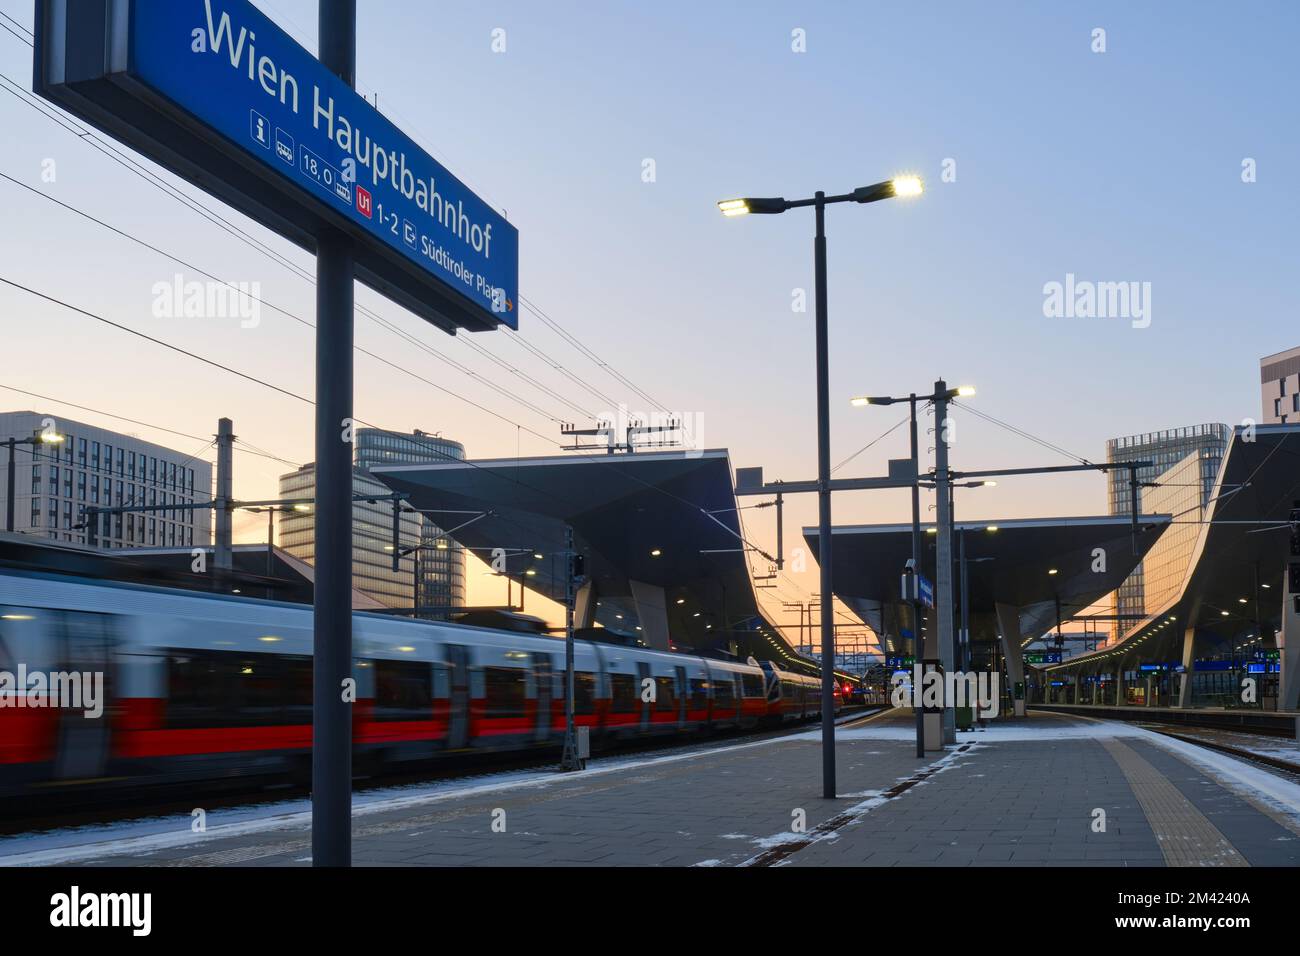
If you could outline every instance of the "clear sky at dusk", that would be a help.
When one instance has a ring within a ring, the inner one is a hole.
[[[848,457],[902,417],[892,409],[851,409],[853,393],[926,391],[937,377],[978,386],[974,407],[1087,458],[1102,460],[1107,437],[1202,422],[1259,417],[1258,358],[1300,344],[1295,308],[1300,155],[1295,103],[1300,7],[1286,1],[1235,6],[1203,3],[517,3],[360,0],[358,85],[389,117],[519,227],[522,295],[665,408],[691,417],[705,447],[729,447],[734,466],[764,465],[769,478],[813,478],[815,470],[811,211],[725,220],[713,204],[728,197],[844,192],[909,170],[926,178],[920,199],[828,210],[834,463]],[[203,436],[229,415],[241,439],[295,463],[312,459],[312,408],[1,285],[5,361],[0,384]],[[312,330],[265,308],[255,329],[230,319],[155,318],[152,286],[186,270],[3,179],[2,275],[301,394],[313,392]],[[357,301],[477,376],[471,376],[360,315],[357,342],[445,389],[357,356],[356,416],[401,431],[419,427],[462,440],[473,458],[557,452],[560,420],[584,421],[577,411],[362,287]],[[263,298],[307,320],[314,314],[312,286],[146,184],[6,91],[0,98],[0,172],[229,280],[260,283]],[[519,331],[478,334],[471,341],[594,414],[612,412],[608,398],[647,413],[656,409],[524,310]],[[1014,480],[958,498],[959,518],[1104,513],[1103,477]],[[1148,327],[1123,318],[1046,318],[1044,284],[1077,280],[1150,283]],[[954,468],[1062,464],[1070,460],[958,409]],[[837,523],[906,519],[906,493],[859,493],[836,498]],[[176,437],[0,389],[0,408],[52,410],[188,450]],[[246,455],[237,459],[236,496],[274,497],[283,465]],[[278,0],[256,4],[314,51],[315,2]],[[879,475],[907,446],[901,428],[836,473]],[[31,47],[0,32],[0,73],[30,89]],[[310,256],[225,208],[222,213],[310,272]],[[787,541],[816,515],[812,498],[787,508]],[[811,572],[788,576],[772,601],[817,589]],[[775,547],[770,513],[746,522],[757,544]],[[1,12],[30,28],[32,3],[0,0]],[[237,533],[261,541],[261,517],[239,516]],[[471,573],[471,598],[500,601],[478,573]],[[521,345],[520,338],[557,360],[584,388]],[[792,310],[796,289],[808,290],[808,311]],[[806,37],[806,53],[791,50],[794,30]],[[1255,182],[1243,182],[1243,161],[1254,160]]]

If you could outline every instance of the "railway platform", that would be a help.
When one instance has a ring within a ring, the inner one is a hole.
[[[1188,708],[1098,704],[1067,704],[1053,703],[1031,705],[1042,711],[1065,714],[1078,714],[1109,719],[1186,725],[1240,731],[1295,739],[1300,728],[1300,711],[1269,711],[1250,708],[1192,707]]]
[[[821,799],[820,735],[815,726],[794,734],[595,759],[580,773],[528,770],[358,792],[354,805],[353,864],[366,866],[1140,866],[1263,866],[1300,864],[1300,785],[1295,778],[1130,723],[1035,711],[1023,720],[992,720],[987,730],[959,734],[958,745],[920,760],[915,755],[910,711],[890,712],[844,722],[836,733],[840,798]],[[307,866],[311,862],[310,817],[305,800],[256,809],[214,810],[206,815],[204,832],[196,832],[193,814],[130,825],[72,831],[48,838],[0,839],[0,864],[110,866]]]

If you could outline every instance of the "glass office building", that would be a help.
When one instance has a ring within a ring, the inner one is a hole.
[[[15,445],[14,531],[70,543],[88,544],[87,529],[82,525],[86,507],[147,507],[147,511],[99,516],[96,543],[101,549],[208,546],[211,542],[212,510],[182,506],[212,501],[212,465],[201,456],[210,453],[209,446],[187,454],[128,435],[49,414],[30,411],[0,412],[0,446],[11,437],[22,443],[45,431],[61,436],[61,442]],[[7,501],[7,462],[0,466],[0,501]]]
[[[1181,515],[1182,520],[1199,519],[1201,511],[1208,505],[1216,478],[1233,431],[1225,424],[1209,423],[1112,439],[1107,442],[1107,461],[1111,463],[1138,460],[1148,461],[1152,464],[1137,471],[1138,481],[1153,482],[1158,486],[1138,489],[1140,513],[1166,513]],[[1177,588],[1183,582],[1170,583],[1169,578],[1176,575],[1176,555],[1183,544],[1181,531],[1191,528],[1194,546],[1196,525],[1172,526],[1116,592],[1116,611],[1120,616],[1145,614],[1159,603],[1158,597],[1170,587]],[[1113,470],[1108,475],[1109,514],[1116,515],[1132,514],[1128,470]],[[1112,640],[1117,640],[1137,619],[1124,616],[1112,626]],[[1164,549],[1164,557],[1156,564],[1154,557]]]
[[[392,570],[392,504],[388,501],[354,501],[352,535],[354,588],[390,607],[407,608],[417,605],[425,610],[420,616],[432,619],[446,619],[453,610],[465,606],[465,557],[463,547],[446,537],[431,517],[409,512],[402,513],[399,528],[399,547],[404,551],[413,549],[399,560],[399,570]],[[435,463],[465,458],[462,444],[420,431],[408,435],[375,429],[359,429],[355,434],[353,487],[355,495],[389,495],[391,490],[369,472],[378,465]],[[291,555],[314,563],[314,516],[309,513],[285,513],[280,525],[280,546]],[[314,463],[280,477],[281,498],[315,498]]]

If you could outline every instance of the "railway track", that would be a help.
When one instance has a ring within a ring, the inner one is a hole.
[[[1152,723],[1189,728],[1205,728],[1225,731],[1246,732],[1256,735],[1296,739],[1296,714],[1242,709],[1187,709],[1094,705],[1036,704],[1030,708],[1045,712],[1144,723]]]
[[[1220,752],[1253,763],[1277,770],[1300,779],[1300,750],[1295,761],[1253,751],[1201,735],[1188,733],[1186,728],[1160,724],[1139,724],[1146,729],[1174,739]],[[1258,734],[1265,739],[1278,736],[1274,734]]]

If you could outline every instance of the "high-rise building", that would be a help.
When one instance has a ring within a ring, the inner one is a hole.
[[[1260,370],[1263,423],[1277,424],[1300,421],[1300,346],[1264,357],[1260,361]]]
[[[465,557],[463,547],[446,536],[431,517],[404,511],[399,523],[399,547],[404,552],[397,571],[392,570],[392,502],[355,500],[352,527],[353,579],[355,589],[393,608],[423,607],[429,610],[421,616],[443,620],[455,609],[465,606]],[[465,458],[462,444],[417,430],[409,435],[368,428],[355,432],[353,490],[355,496],[391,494],[390,489],[370,473],[378,465],[436,463]],[[297,558],[314,563],[315,551],[314,514],[292,511],[280,519],[280,548]],[[295,471],[280,477],[280,495],[285,499],[315,498],[314,462]],[[420,588],[416,592],[417,568]]]
[[[1107,461],[1111,463],[1138,460],[1150,461],[1151,465],[1137,470],[1138,481],[1156,483],[1157,488],[1139,488],[1139,513],[1165,513],[1154,506],[1177,506],[1180,513],[1190,507],[1204,508],[1209,502],[1217,475],[1232,434],[1231,428],[1225,424],[1209,423],[1111,439],[1107,443]],[[1148,609],[1146,571],[1148,562],[1144,561],[1135,568],[1116,593],[1116,612],[1121,618],[1111,628],[1113,641],[1136,621],[1131,615],[1143,615]],[[1110,471],[1108,478],[1108,510],[1111,515],[1131,515],[1129,472],[1124,469]],[[1177,482],[1186,486],[1174,501],[1160,490],[1175,491],[1169,476],[1177,466]],[[1162,576],[1168,572],[1169,562],[1161,561]]]
[[[104,548],[208,546],[211,541],[212,513],[209,508],[183,508],[178,506],[212,501],[212,465],[203,459],[131,436],[53,415],[29,411],[0,412],[0,446],[11,437],[23,441],[44,433],[60,436],[61,441],[15,444],[14,532],[34,534],[65,542],[87,543],[87,529],[80,527],[86,507],[169,506],[164,510],[100,516],[96,543]],[[7,461],[0,471],[0,502],[7,502]]]

